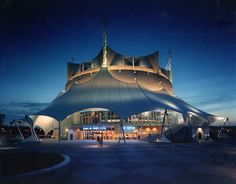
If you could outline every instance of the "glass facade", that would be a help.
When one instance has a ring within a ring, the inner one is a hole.
[[[68,117],[63,121],[63,130],[71,130],[73,133],[73,139],[77,139],[81,140],[90,139],[94,140],[103,135],[103,139],[108,140],[118,140],[122,133],[120,123],[120,118],[115,112],[105,109],[96,108],[92,109],[88,109],[75,113]],[[140,113],[136,115],[133,115],[123,120],[123,124],[124,134],[127,139],[133,140],[137,140],[145,137],[149,137],[160,133],[164,115],[164,109],[157,109],[157,110]],[[168,111],[168,115],[165,121],[165,129],[176,125],[177,124],[183,124],[184,120],[181,114],[173,111]],[[65,131],[64,134],[67,138],[70,137]]]
[[[120,122],[120,120],[119,116],[114,113],[113,111],[103,110],[86,110],[78,113],[77,116],[79,116],[77,120],[78,121],[73,122],[73,124],[80,124],[84,125],[91,124],[101,124],[101,123],[105,124],[118,123]]]
[[[71,115],[69,118],[72,124],[88,125],[91,124],[95,125],[98,124],[119,124],[120,122],[120,117],[114,112],[109,110],[103,109],[89,109],[87,110],[81,111]],[[159,125],[162,123],[164,115],[164,109],[157,109],[157,110],[140,113],[136,115],[133,115],[125,119],[124,123],[127,124],[144,124],[155,125]],[[168,111],[168,114],[166,122],[170,125],[173,124],[179,124],[183,123],[183,119],[181,114],[173,111]]]

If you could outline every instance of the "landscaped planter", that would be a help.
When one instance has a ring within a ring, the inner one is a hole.
[[[68,165],[70,161],[69,157],[65,155],[61,155],[53,153],[30,153],[22,154],[22,153],[19,155],[15,155],[11,154],[7,155],[0,154],[1,158],[1,167],[0,184],[4,183],[15,182],[19,183],[21,181],[26,182],[31,180],[32,182],[37,183],[49,183],[56,180],[62,176],[67,172]],[[14,160],[11,160],[7,161],[6,159],[7,157]],[[29,158],[26,157],[28,156]],[[5,159],[3,158],[6,157]]]

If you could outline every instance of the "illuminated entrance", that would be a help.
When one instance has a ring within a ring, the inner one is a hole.
[[[75,113],[69,116],[63,121],[61,126],[62,132],[62,136],[66,135],[64,139],[70,139],[72,137],[76,140],[95,140],[99,137],[103,136],[103,140],[119,140],[119,137],[123,137],[122,133],[121,120],[119,116],[114,112],[107,109],[99,108],[90,108]],[[156,109],[156,110],[144,112],[136,115],[133,115],[123,120],[122,119],[123,124],[124,136],[127,140],[138,140],[150,136],[154,134],[160,134],[160,131],[163,119],[164,109]],[[171,126],[171,124],[176,123],[183,123],[182,115],[176,112],[168,110],[168,114],[167,123],[165,127]],[[71,132],[69,133],[74,135],[68,135],[67,132]]]
[[[113,126],[92,126],[74,127],[72,128],[73,138],[77,140],[96,140],[102,136],[103,136],[103,140],[119,140],[120,137],[122,137],[122,133],[119,125],[115,125]],[[159,126],[134,126],[128,125],[123,127],[124,129],[124,135],[127,141],[128,140],[139,140],[146,137],[158,134],[160,133],[161,127]]]
[[[103,136],[103,140],[111,140],[118,139],[119,136],[118,133],[115,133],[115,127],[103,127],[95,126],[91,126],[89,127],[85,127],[81,128],[82,131],[81,132],[83,135],[82,134],[83,140],[89,139],[92,140],[98,139],[96,138]]]

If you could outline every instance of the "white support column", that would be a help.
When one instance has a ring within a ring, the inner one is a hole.
[[[132,65],[134,73],[136,73],[134,62],[134,56],[132,59]]]
[[[224,123],[219,132],[217,136],[218,138],[220,136],[222,131],[225,127],[228,121],[229,124],[229,120],[227,116],[224,121]]]
[[[23,141],[25,139],[19,127],[18,126],[16,121],[14,120],[13,122],[17,128],[18,131]]]
[[[103,46],[102,44],[103,48],[103,58],[102,67],[107,67],[107,41],[106,28],[106,24],[104,24],[103,31]]]
[[[58,123],[59,126],[58,127],[58,142],[61,143],[61,121],[58,121],[59,125]]]
[[[120,128],[122,132],[122,135],[124,143],[126,143],[126,140],[124,130],[123,124],[124,120],[122,118],[121,121]]]
[[[165,109],[163,120],[161,129],[161,133],[160,137],[162,137],[163,131],[164,129],[165,119],[167,115],[167,109]]]
[[[142,130],[143,128],[141,124],[140,129],[140,140],[142,140]]]
[[[39,139],[34,129],[34,124],[32,120],[29,116],[30,115],[25,115],[25,118],[24,119],[28,122],[31,132],[32,136],[34,136],[35,137],[38,142],[39,140]]]
[[[161,133],[160,138],[158,138],[157,137],[156,142],[164,142],[169,143],[170,141],[164,136],[166,135],[163,135],[165,124],[166,119],[165,121],[166,117],[167,115],[168,117],[167,109],[165,109],[165,111],[164,115],[161,129]]]

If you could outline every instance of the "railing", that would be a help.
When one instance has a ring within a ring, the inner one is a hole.
[[[119,65],[114,65],[116,66],[110,66],[109,65],[108,70],[129,70],[138,71],[142,71],[152,73],[157,73],[157,72],[150,68],[137,66],[126,66],[128,65],[123,66]]]
[[[89,74],[97,72],[101,69],[100,68],[99,66],[98,68],[88,69],[80,72],[74,75],[69,79],[67,80],[70,81],[80,76],[87,74]]]

